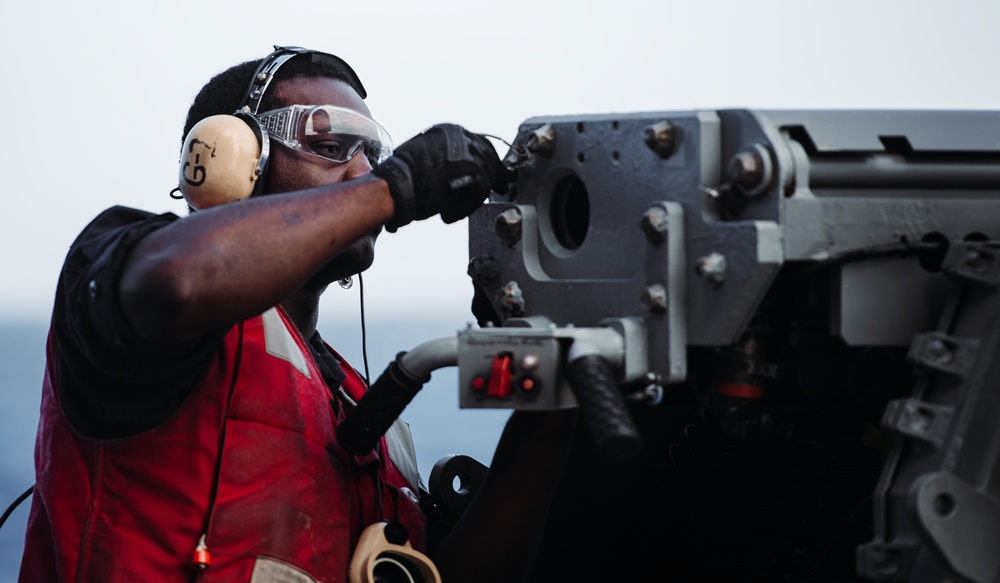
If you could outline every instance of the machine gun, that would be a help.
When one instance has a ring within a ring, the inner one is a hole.
[[[600,457],[626,464],[637,457],[663,490],[698,495],[705,487],[680,491],[664,485],[663,475],[677,476],[683,451],[699,451],[701,468],[741,467],[737,472],[717,473],[736,488],[757,469],[809,464],[817,458],[858,462],[845,453],[859,448],[875,453],[875,470],[858,479],[871,501],[851,570],[869,580],[1000,582],[1000,294],[1000,115],[984,112],[719,110],[546,117],[524,121],[507,157],[513,188],[504,196],[496,195],[470,218],[470,274],[477,291],[475,310],[480,322],[435,348],[434,365],[459,364],[460,405],[467,408],[548,409],[579,406]],[[693,412],[685,419],[669,417],[672,406]],[[669,425],[684,437],[675,444],[665,437]],[[426,366],[412,376],[411,388],[428,370]],[[828,482],[802,488],[829,491]]]

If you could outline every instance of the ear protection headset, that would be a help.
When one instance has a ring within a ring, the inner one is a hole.
[[[261,193],[264,181],[270,148],[270,141],[267,132],[256,118],[261,101],[279,68],[292,58],[310,58],[312,63],[328,63],[343,73],[349,85],[364,99],[367,94],[358,76],[346,62],[334,55],[293,46],[275,46],[273,52],[263,59],[256,70],[242,99],[240,108],[231,115],[215,115],[202,120],[192,127],[185,139],[182,149],[178,178],[179,189],[183,197],[192,208],[199,210],[244,199]]]

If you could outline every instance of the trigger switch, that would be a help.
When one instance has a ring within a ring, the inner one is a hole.
[[[509,353],[498,353],[494,358],[491,367],[487,390],[487,396],[495,398],[503,399],[511,393],[511,365],[512,355]]]

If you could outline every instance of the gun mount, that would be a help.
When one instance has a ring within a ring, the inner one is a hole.
[[[580,395],[566,380],[575,344],[603,356],[625,401],[666,401],[659,409],[691,401],[698,409],[696,426],[727,460],[764,449],[787,451],[789,442],[826,451],[856,443],[879,452],[880,476],[865,488],[874,493],[868,542],[858,541],[856,573],[871,580],[1000,580],[1000,381],[1000,298],[1000,113],[982,112],[722,110],[544,117],[525,121],[506,159],[514,186],[506,196],[497,195],[470,218],[470,275],[477,289],[476,311],[481,325],[459,333],[460,401],[462,407],[550,408],[574,406]],[[662,428],[652,431],[639,420],[647,450],[657,450]],[[678,428],[689,438],[692,425],[684,420]]]

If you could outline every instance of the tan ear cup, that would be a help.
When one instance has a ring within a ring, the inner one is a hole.
[[[179,170],[179,189],[190,206],[200,210],[248,198],[254,190],[255,183],[258,179],[258,165],[261,155],[261,145],[253,130],[245,121],[234,115],[215,115],[202,120],[193,127],[186,138],[183,146]]]
[[[441,583],[441,577],[435,565],[429,558],[413,548],[408,540],[401,545],[390,543],[385,536],[386,522],[369,525],[362,533],[350,563],[348,576],[350,583],[377,583],[381,581],[399,581],[409,583]]]

